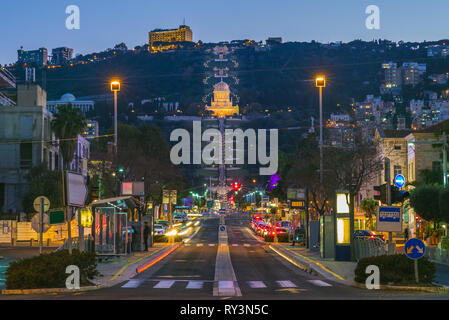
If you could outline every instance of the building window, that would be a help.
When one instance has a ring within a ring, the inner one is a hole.
[[[399,145],[395,145],[394,148],[394,150],[401,150],[401,146]]]
[[[32,167],[32,143],[21,143],[20,146],[20,168],[23,169],[28,169]]]
[[[395,165],[394,168],[394,176],[395,178],[398,174],[402,174],[402,170],[401,166],[399,166]]]
[[[432,171],[437,172],[441,172],[442,170],[441,162],[437,161],[433,161],[432,164]]]
[[[33,135],[32,124],[33,126],[33,118],[29,116],[24,116],[20,117],[20,134],[22,139],[32,139]]]

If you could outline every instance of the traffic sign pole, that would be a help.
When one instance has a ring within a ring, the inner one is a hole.
[[[39,222],[40,240],[40,248],[39,250],[41,255],[43,252],[43,223],[44,205],[44,199],[42,196],[40,199],[41,207],[40,205]]]
[[[415,277],[416,283],[419,283],[419,279],[418,266],[418,261],[416,258],[414,261],[414,267]]]

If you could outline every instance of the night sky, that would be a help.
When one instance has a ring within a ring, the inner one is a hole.
[[[2,14],[0,19],[0,64],[8,64],[17,61],[17,51],[22,45],[26,51],[46,46],[50,54],[52,48],[63,46],[74,48],[75,54],[96,52],[111,48],[117,43],[124,42],[130,47],[147,43],[149,31],[156,28],[176,28],[185,21],[193,29],[194,41],[213,42],[241,39],[265,40],[269,37],[282,37],[284,41],[308,41],[315,40],[321,42],[382,39],[412,41],[435,40],[449,38],[449,0],[443,0],[299,0],[157,0],[70,0],[1,0],[0,10]],[[66,30],[65,23],[67,16],[65,10],[68,5],[78,5],[80,9],[81,30]],[[369,5],[377,5],[380,9],[380,30],[368,30],[365,26],[365,8]]]

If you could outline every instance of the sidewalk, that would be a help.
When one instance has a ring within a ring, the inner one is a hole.
[[[149,248],[147,252],[136,252],[127,256],[111,258],[109,261],[98,263],[97,268],[101,275],[102,275],[91,281],[98,287],[109,287],[134,277],[137,273],[137,269],[142,267],[147,268],[149,264],[156,260],[158,261],[170,253],[178,247],[178,244],[172,245],[161,243],[159,244],[155,244],[153,247]]]
[[[357,262],[352,262],[328,260],[322,259],[319,251],[312,251],[302,247],[295,246],[293,247],[289,244],[270,244],[270,246],[274,251],[302,269],[308,272],[316,273],[321,275],[327,279],[333,281],[349,286],[353,285],[354,281],[354,271],[357,265]]]

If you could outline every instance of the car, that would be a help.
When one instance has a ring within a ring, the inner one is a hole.
[[[377,238],[382,240],[385,241],[385,238],[383,234],[377,233],[373,231],[367,230],[356,230],[354,233],[354,238],[368,238],[372,239]]]
[[[291,222],[289,221],[280,221],[278,222],[277,222],[276,226],[279,227],[283,228],[287,230],[289,230],[293,227],[291,227]]]
[[[276,235],[284,234],[288,232],[288,229],[281,227],[277,225],[275,226],[277,227],[273,227],[273,226],[268,229],[268,233],[266,234],[269,234],[273,236]]]
[[[256,233],[262,236],[264,236],[268,234],[269,230],[271,227],[271,225],[263,221],[258,224]]]
[[[153,229],[154,230],[154,234],[165,234],[166,230],[166,227],[161,224],[154,224]]]

